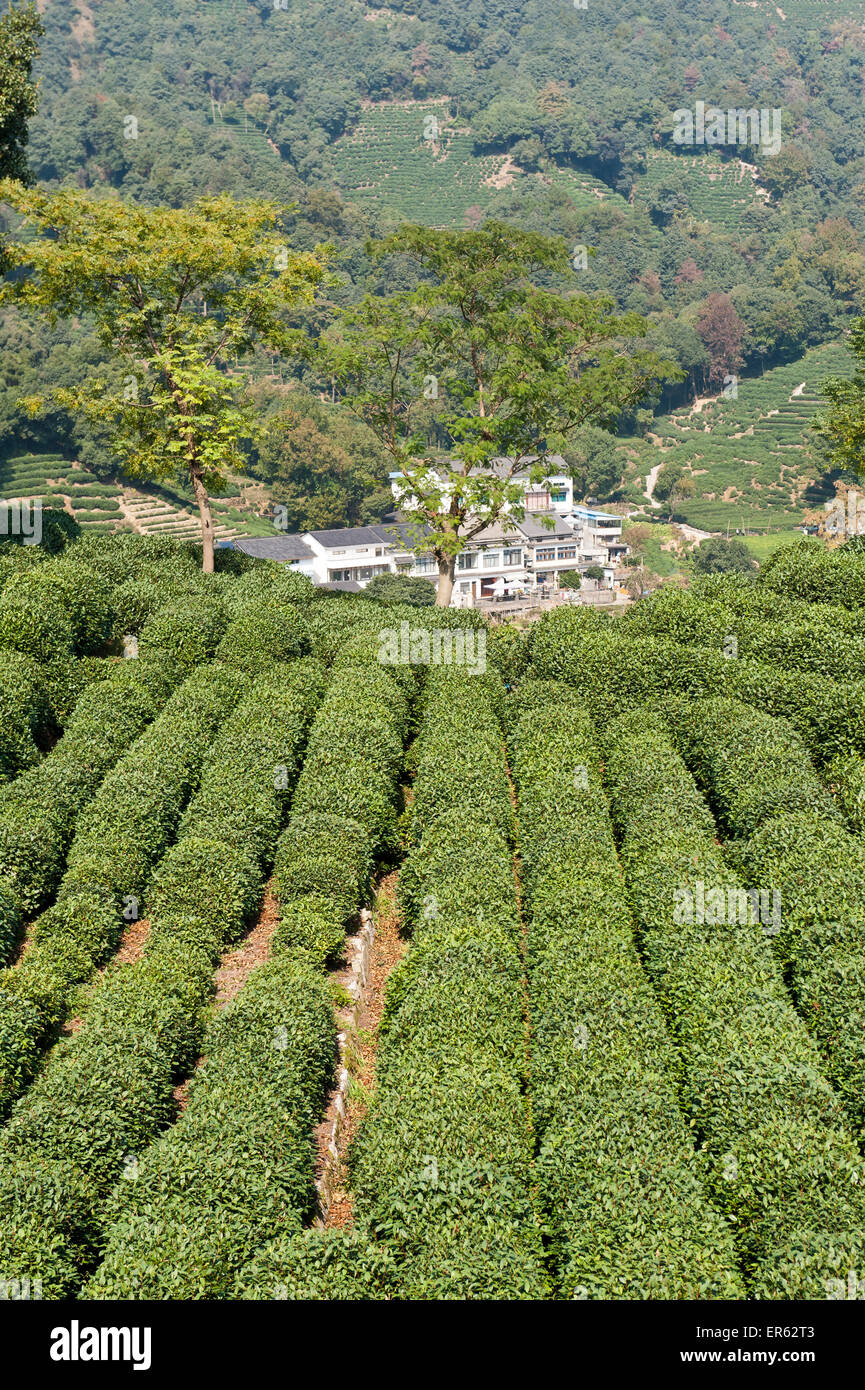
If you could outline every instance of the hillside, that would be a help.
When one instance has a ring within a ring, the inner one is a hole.
[[[660,464],[681,464],[696,483],[695,495],[676,504],[676,515],[691,525],[707,530],[723,529],[728,523],[737,529],[762,531],[787,528],[813,518],[835,491],[828,478],[820,478],[820,449],[809,433],[811,421],[825,402],[818,387],[829,376],[850,375],[850,357],[842,344],[831,344],[810,350],[802,359],[738,381],[736,398],[704,397],[685,409],[655,418],[648,440],[624,446],[629,458],[625,495],[630,502],[644,503],[648,472]]]
[[[191,489],[177,485],[173,488],[150,483],[137,487],[126,481],[105,481],[61,456],[40,452],[0,459],[0,497],[5,501],[41,501],[45,507],[62,508],[88,532],[135,531],[145,535],[165,535],[193,539],[200,538],[200,524]],[[268,490],[254,480],[242,478],[232,485],[231,495],[212,499],[216,537],[222,539],[243,535],[273,534],[273,526],[256,515],[269,501]]]

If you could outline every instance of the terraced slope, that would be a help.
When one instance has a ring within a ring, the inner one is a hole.
[[[794,527],[833,495],[833,487],[821,477],[822,461],[818,443],[808,434],[812,420],[824,403],[819,387],[826,376],[850,374],[852,361],[841,342],[816,347],[795,362],[771,369],[762,376],[738,380],[736,397],[715,397],[655,420],[650,440],[637,442],[638,458],[633,464],[626,495],[642,502],[647,472],[659,463],[681,463],[695,479],[697,495],[676,505],[676,513],[690,524],[710,531],[728,525],[758,530]]]

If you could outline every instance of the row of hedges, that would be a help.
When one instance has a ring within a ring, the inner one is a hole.
[[[269,1243],[271,1256],[285,1238],[298,1237],[315,1210],[311,1135],[334,1079],[337,1032],[323,963],[342,952],[345,925],[369,894],[374,844],[382,845],[376,807],[385,816],[393,804],[408,716],[407,702],[391,676],[370,665],[336,669],[313,726],[288,825],[278,842],[273,882],[283,915],[271,943],[272,958],[255,972],[204,1042],[206,1060],[193,1079],[188,1106],[176,1125],[142,1156],[135,1184],[120,1183],[112,1200],[113,1225],[104,1262],[88,1288],[88,1296],[100,1298],[226,1297],[239,1270]],[[367,786],[368,814],[363,823],[341,812],[359,808],[359,789]],[[335,807],[333,811],[313,811],[314,805]]]
[[[515,697],[510,740],[511,762],[519,793],[519,833],[527,914],[527,959],[532,1036],[531,1093],[538,1144],[536,1172],[548,1228],[558,1295],[570,1299],[731,1299],[744,1297],[730,1231],[703,1191],[690,1132],[679,1109],[675,1081],[679,1065],[656,1000],[637,955],[591,720],[570,687],[528,680]]]
[[[649,700],[664,700],[672,693],[692,698],[728,696],[789,719],[819,764],[850,752],[865,751],[865,681],[839,682],[804,671],[787,671],[765,663],[741,659],[726,659],[720,649],[689,645],[670,638],[632,634],[627,627],[589,611],[561,609],[543,617],[531,637],[532,676],[543,679],[562,680],[577,687],[596,719],[603,720]]]
[[[0,784],[17,777],[21,772],[37,763],[41,755],[37,740],[48,719],[47,699],[44,681],[39,663],[19,652],[0,649]]]
[[[191,1083],[188,1104],[176,1124],[144,1151],[131,1177],[120,1181],[107,1206],[110,1223],[105,1259],[83,1294],[97,1300],[223,1298],[229,1295],[236,1271],[264,1244],[283,1233],[298,1232],[315,1211],[311,1134],[320,1117],[333,1079],[336,1044],[335,1020],[326,977],[300,954],[277,955],[255,970],[235,1000],[214,1020],[203,1042],[204,1061]]]
[[[844,815],[855,832],[865,836],[865,758],[854,755],[848,755],[835,758],[826,770],[827,780]]]
[[[104,678],[90,684],[80,697],[62,738],[44,759],[5,789],[0,817],[0,876],[21,904],[22,912],[29,916],[42,907],[60,880],[67,848],[79,813],[110,769],[160,710],[183,675],[178,665],[169,658],[113,663]]]
[[[822,1076],[816,1047],[792,1006],[767,935],[768,925],[742,916],[741,883],[726,866],[715,842],[712,816],[659,716],[636,711],[617,719],[607,732],[605,770],[611,790],[613,819],[620,833],[623,867],[641,934],[644,960],[676,1035],[683,1059],[682,1096],[688,1118],[702,1142],[701,1163],[708,1191],[733,1224],[745,1275],[754,1296],[768,1298],[826,1297],[825,1279],[835,1274],[806,1258],[816,1242],[828,1238],[854,1268],[862,1249],[861,1231],[865,1207],[860,1185],[861,1155],[849,1132],[838,1098]]]
[[[724,697],[692,702],[671,702],[668,717],[674,726],[677,745],[688,766],[711,803],[725,837],[748,837],[767,819],[782,812],[809,808],[827,819],[841,819],[830,796],[819,777],[804,744],[788,721]]]
[[[781,548],[762,565],[758,579],[759,585],[786,596],[795,596],[813,603],[833,603],[852,609],[865,607],[865,551],[861,544],[861,537],[857,537],[838,548],[829,550],[818,541],[806,540]]]
[[[77,547],[59,557],[8,578],[0,594],[0,647],[11,647],[45,662],[62,655],[99,653],[104,650],[111,634],[112,616],[110,586],[93,568],[77,559]]]
[[[351,1168],[357,1215],[363,1226],[394,1257],[397,1296],[411,1299],[474,1298],[539,1298],[548,1295],[539,1222],[532,1201],[532,1137],[525,1095],[526,1047],[521,929],[511,850],[513,816],[496,704],[501,698],[501,682],[436,668],[428,676],[414,758],[416,765],[410,851],[400,877],[400,899],[413,940],[410,952],[391,974],[380,1032],[375,1099],[353,1149]]]
[[[722,829],[733,836],[753,837],[743,850],[742,863],[751,888],[778,891],[782,918],[772,940],[803,1018],[819,1042],[828,1073],[859,1131],[865,1126],[865,845],[843,827],[835,805],[817,777],[806,750],[786,722],[725,699],[685,705],[674,718],[678,746],[695,777],[712,802]]]
[[[411,708],[405,689],[364,651],[353,648],[346,652],[346,663],[338,665],[310,736],[306,759],[296,790],[291,818],[278,843],[274,869],[274,888],[284,910],[273,944],[278,949],[304,951],[319,968],[342,956],[346,926],[369,898],[376,859],[395,852],[404,743],[410,726]]]
[[[733,638],[738,658],[824,675],[839,681],[858,681],[865,678],[865,639],[861,612],[802,603],[784,604],[772,593],[771,598],[780,610],[766,616],[761,602],[748,602],[752,595],[764,601],[768,593],[752,586],[743,592],[719,587],[685,591],[666,586],[633,606],[623,617],[622,626],[629,633],[660,637],[688,645],[698,645],[719,651],[730,650]],[[733,602],[726,602],[722,594],[736,595]]]
[[[140,915],[141,901],[150,872],[173,839],[184,806],[198,782],[204,757],[220,726],[244,692],[247,680],[227,668],[212,666],[195,671],[171,696],[162,712],[111,769],[94,798],[79,813],[56,903],[43,912],[34,924],[30,946],[19,965],[0,978],[3,1004],[0,1016],[0,1104],[5,1110],[37,1065],[40,1042],[51,1035],[66,1015],[72,989],[84,981],[113,952],[125,922]]]
[[[54,1049],[40,1078],[20,1100],[0,1140],[0,1267],[43,1279],[43,1297],[67,1297],[96,1264],[107,1240],[106,1221],[120,1215],[133,1191],[138,1156],[177,1115],[176,1082],[195,1063],[204,1031],[203,1011],[213,990],[213,967],[226,945],[239,938],[258,907],[272,849],[296,778],[309,721],[322,693],[323,672],[316,664],[303,662],[260,676],[226,722],[206,759],[199,790],[188,807],[180,839],[164,858],[152,882],[148,903],[150,930],[142,958],[134,964],[112,965],[92,995],[77,1031]],[[226,1153],[236,1165],[244,1142],[228,1129],[238,1099],[233,1089],[218,1122]],[[110,1212],[103,1204],[119,1179]]]

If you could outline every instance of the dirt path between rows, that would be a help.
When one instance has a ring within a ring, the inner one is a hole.
[[[316,1176],[321,1196],[321,1215],[318,1224],[330,1229],[350,1225],[353,1220],[353,1200],[349,1185],[346,1156],[366,1112],[374,1089],[378,1031],[383,1010],[385,986],[392,971],[408,950],[408,943],[400,934],[400,915],[396,899],[398,870],[393,870],[380,880],[369,925],[372,933],[366,952],[365,983],[361,983],[355,964],[360,950],[350,944],[360,938],[350,938],[346,953],[348,964],[332,976],[353,1002],[336,1013],[341,1032],[341,1064],[347,1074],[330,1098],[327,1112],[315,1135],[317,1150]]]

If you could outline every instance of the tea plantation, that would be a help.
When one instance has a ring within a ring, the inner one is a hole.
[[[0,545],[0,1259],[5,1279],[40,1280],[43,1299],[822,1300],[865,1256],[865,840],[865,549],[804,541],[779,549],[754,578],[714,576],[640,600],[618,619],[591,609],[557,608],[524,633],[469,611],[389,606],[316,588],[288,568],[220,550],[216,575],[201,575],[196,545],[176,537],[83,533],[67,512],[45,512],[42,545]],[[450,632],[449,660],[382,665],[382,636],[398,626]],[[392,946],[353,975],[361,913]],[[329,1142],[341,1169],[339,1220],[322,1194]],[[344,1021],[353,994],[373,1020],[362,1034]]]

